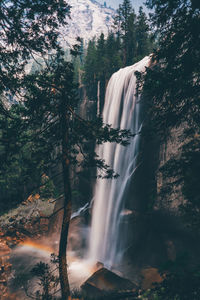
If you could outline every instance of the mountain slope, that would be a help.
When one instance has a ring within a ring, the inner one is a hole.
[[[68,2],[71,6],[71,18],[68,22],[68,26],[62,28],[61,32],[63,44],[63,46],[72,45],[75,41],[77,36],[83,38],[85,42],[91,39],[95,36],[99,36],[103,32],[106,36],[111,29],[113,24],[113,15],[115,14],[115,10],[103,6],[96,1],[92,0],[68,0]]]
[[[59,29],[60,35],[60,39],[62,47],[66,50],[67,55],[69,55],[69,47],[76,43],[76,38],[78,37],[83,38],[85,44],[94,37],[104,33],[106,37],[108,33],[112,28],[113,22],[113,17],[115,14],[115,9],[105,7],[96,1],[94,0],[66,0],[71,6],[71,19],[67,18],[68,25],[64,26]],[[36,63],[32,58],[26,66],[26,72],[35,71],[40,69],[43,64],[43,60],[37,57],[37,61],[41,64]]]

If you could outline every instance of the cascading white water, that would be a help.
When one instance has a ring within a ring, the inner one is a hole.
[[[120,175],[117,179],[98,179],[95,186],[94,201],[92,216],[89,251],[89,259],[94,262],[101,261],[105,266],[110,267],[119,263],[123,253],[124,247],[124,237],[120,236],[124,205],[126,197],[129,191],[131,179],[137,167],[137,158],[139,151],[139,145],[140,137],[139,133],[142,125],[140,117],[140,104],[139,100],[136,96],[136,80],[135,71],[145,71],[145,67],[149,65],[150,57],[147,57],[132,66],[121,69],[112,76],[108,84],[103,113],[103,121],[107,124],[111,124],[113,128],[130,129],[132,133],[136,134],[131,140],[129,146],[125,147],[115,143],[106,143],[98,147],[97,152],[100,158],[104,159],[111,168]]]

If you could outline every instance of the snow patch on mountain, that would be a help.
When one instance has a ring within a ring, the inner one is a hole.
[[[85,47],[90,39],[97,37],[103,32],[106,37],[108,34],[108,32],[112,30],[113,22],[113,17],[115,14],[115,10],[109,7],[108,8],[94,0],[67,0],[67,1],[71,7],[71,11],[70,18],[67,19],[68,24],[64,26],[59,29],[60,37],[60,42],[68,57],[70,59],[70,53],[69,49],[76,43],[76,38],[78,37],[83,38],[84,43]],[[39,64],[32,59],[29,62],[26,67],[26,72],[28,73],[32,71],[40,70],[42,65],[44,65],[43,59],[36,57],[36,61],[40,62]]]
[[[71,19],[68,20],[68,25],[62,28],[61,31],[62,43],[64,48],[75,43],[77,37],[83,38],[84,42],[86,43],[94,37],[104,33],[106,37],[108,33],[112,28],[113,22],[113,17],[115,13],[115,10],[111,8],[108,8],[93,0],[68,0],[68,2],[71,7]]]

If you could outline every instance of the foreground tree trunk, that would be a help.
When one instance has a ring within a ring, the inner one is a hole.
[[[62,157],[63,155],[62,161],[63,171],[64,193],[64,200],[63,217],[61,233],[60,239],[59,250],[59,271],[60,281],[62,300],[70,299],[70,290],[68,277],[67,266],[67,259],[66,255],[67,247],[67,242],[69,225],[71,217],[71,195],[70,172],[70,167],[68,143],[68,136],[69,132],[68,123],[68,118],[66,109],[63,104],[62,116],[61,114],[62,139]]]

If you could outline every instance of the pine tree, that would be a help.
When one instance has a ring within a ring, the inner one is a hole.
[[[103,33],[97,40],[98,41],[93,40],[89,42],[87,53],[85,60],[84,69],[84,82],[86,86],[87,90],[87,95],[90,100],[97,101],[97,85],[100,84],[101,111],[103,106],[105,93],[106,85],[112,74],[118,70],[122,66],[121,47],[120,39],[112,32],[110,32],[106,40]]]
[[[137,17],[136,27],[136,31],[137,49],[137,57],[138,59],[142,58],[146,55],[150,54],[150,43],[149,38],[150,40],[149,33],[149,27],[146,15],[143,11],[143,9],[141,6],[139,9],[139,13]]]
[[[136,60],[137,50],[137,41],[136,24],[136,16],[134,12],[134,10],[130,15],[128,19],[128,24],[127,41],[127,52],[126,65],[132,65],[137,59]]]
[[[118,70],[123,65],[120,50],[120,46],[118,38],[117,37],[116,38],[114,33],[110,32],[107,39],[106,44],[106,58],[105,69],[106,79],[109,80],[112,74]]]
[[[90,100],[92,100],[96,99],[97,92],[96,85],[97,87],[97,82],[96,78],[97,76],[96,74],[98,70],[97,69],[96,64],[97,66],[96,53],[96,44],[94,39],[91,41],[89,41],[87,52],[85,59],[84,70],[85,71],[84,78],[84,82],[86,86],[87,92],[87,94]]]
[[[124,0],[122,4],[122,5],[119,6],[119,10],[121,18],[121,30],[123,30],[123,35],[126,36],[128,32],[129,27],[128,26],[128,22],[129,18],[131,15],[133,9],[131,4],[130,0]]]
[[[104,81],[105,81],[105,38],[103,33],[102,33],[97,41],[96,50],[97,50],[96,57],[97,62],[96,65],[97,70],[98,74],[97,76],[97,80]]]
[[[115,18],[115,26],[117,34],[122,40],[123,60],[124,66],[132,63],[131,58],[134,59],[130,56],[134,53],[135,41],[134,27],[135,23],[135,14],[131,4],[130,0],[124,0],[122,4],[123,5],[119,5],[119,9],[117,10],[117,14]]]
[[[135,55],[136,55],[136,25],[135,27],[136,20],[136,16],[133,8],[132,7],[131,2],[128,0],[124,0],[122,4],[123,5],[120,5],[114,20],[115,28],[116,33],[120,41],[121,40],[122,41],[122,45],[121,45],[123,57],[123,62],[124,66],[130,65],[133,63]]]

